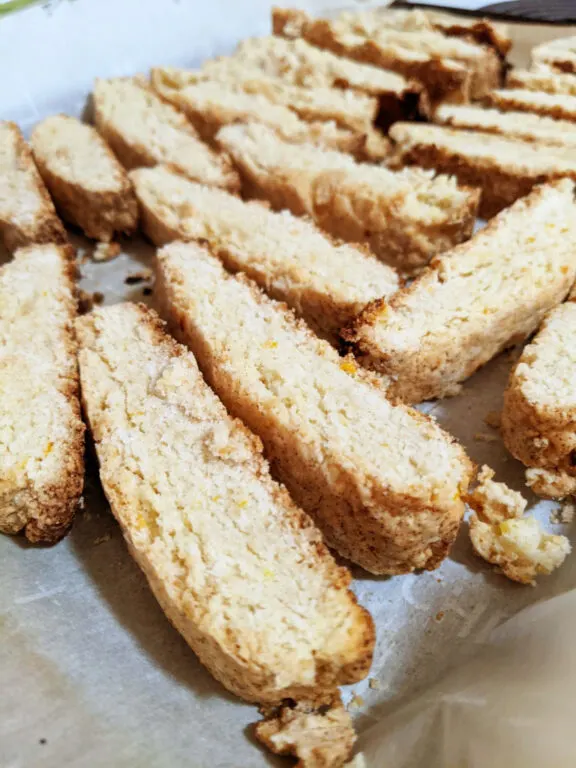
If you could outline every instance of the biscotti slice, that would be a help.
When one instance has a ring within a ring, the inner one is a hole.
[[[10,122],[0,121],[0,233],[5,246],[10,252],[21,246],[36,243],[66,243],[67,235],[35,165],[30,148],[24,140],[17,125]]]
[[[336,341],[341,326],[351,320],[370,300],[389,295],[399,287],[399,279],[395,271],[358,246],[334,243],[307,219],[295,217],[287,211],[276,214],[258,202],[247,203],[220,190],[191,183],[161,167],[131,172],[141,206],[144,230],[157,246],[176,239],[205,241],[228,269],[244,272],[275,298],[284,300],[316,330]]]
[[[313,45],[351,59],[395,71],[407,78],[421,81],[433,102],[445,100],[458,101],[469,101],[474,77],[468,66],[451,58],[443,58],[426,52],[425,45],[406,47],[382,33],[369,38],[346,19],[314,19],[303,11],[292,9],[277,9],[273,10],[273,30],[275,34],[289,38],[302,38]]]
[[[553,94],[541,91],[536,91],[525,89],[503,89],[494,91],[487,96],[487,102],[503,111],[513,111],[533,113],[557,119],[576,121],[576,97],[565,94]]]
[[[283,305],[268,298],[249,280],[228,275],[219,261],[197,244],[168,245],[158,253],[158,287],[160,298],[173,325],[194,351],[205,376],[231,412],[240,418],[261,437],[274,472],[287,486],[297,503],[315,519],[330,546],[373,573],[407,573],[419,568],[435,569],[445,556],[457,532],[463,511],[461,494],[466,492],[471,466],[462,449],[432,421],[417,412],[390,404],[382,390],[349,359],[340,357],[334,348],[317,337]]]
[[[576,152],[569,147],[558,147],[513,139],[478,131],[458,130],[438,125],[429,125],[410,123],[396,123],[390,131],[390,137],[396,144],[396,150],[400,160],[456,176],[461,184],[480,187],[482,191],[479,213],[482,218],[490,218],[519,198],[529,193],[533,186],[544,181],[567,177],[576,179]]]
[[[18,249],[12,261],[0,268],[0,465],[0,532],[15,534],[23,531],[31,542],[53,543],[65,535],[71,523],[82,492],[84,475],[84,429],[80,416],[76,346],[73,324],[76,313],[76,302],[72,277],[73,267],[66,247],[47,244]]]
[[[391,377],[388,396],[412,403],[445,395],[506,347],[519,342],[535,330],[546,313],[564,299],[576,277],[576,206],[574,200],[574,183],[569,180],[560,180],[551,184],[539,186],[528,196],[501,213],[469,241],[442,255],[407,288],[399,292],[388,301],[380,301],[367,308],[344,334],[363,363]]]
[[[387,155],[390,146],[384,136],[375,133],[371,136],[338,126],[334,121],[322,121],[306,122],[287,106],[273,101],[261,93],[247,93],[234,88],[230,83],[211,81],[188,83],[185,75],[178,74],[186,71],[155,68],[151,74],[151,83],[158,94],[184,112],[205,140],[211,141],[221,127],[232,123],[256,121],[272,127],[279,135],[292,142],[309,142],[351,153],[361,159],[379,160]]]
[[[532,70],[512,69],[507,76],[506,83],[508,88],[535,91],[542,91],[551,94],[560,94],[572,96],[576,96],[576,78],[571,74],[558,74],[536,70]]]
[[[542,470],[529,476],[530,484],[535,492],[547,496],[562,497],[576,492],[576,302],[572,300],[561,305],[550,312],[535,338],[524,350],[511,375],[505,395],[502,416],[502,433],[507,449],[528,467]]]
[[[163,101],[139,78],[120,78],[108,80],[96,79],[93,95],[95,124],[124,166],[129,169],[161,163],[169,165],[189,178],[207,185],[238,191],[240,186],[239,178],[229,158],[206,145],[185,116]]]
[[[387,45],[396,45],[407,51],[414,51],[426,54],[440,60],[453,60],[466,66],[471,76],[471,98],[480,98],[494,88],[502,84],[503,64],[501,58],[491,47],[477,44],[474,40],[448,36],[432,27],[405,27],[389,22],[395,16],[377,9],[359,12],[342,12],[332,23],[332,28],[339,31],[341,36],[345,34],[359,35],[381,46]],[[283,15],[280,10],[276,15]]]
[[[110,241],[116,232],[131,233],[136,229],[138,214],[136,199],[125,171],[104,141],[93,127],[84,124],[75,118],[64,115],[56,115],[46,119],[36,126],[31,137],[31,145],[38,169],[63,218],[81,228],[87,236],[106,242]]]
[[[574,122],[553,119],[535,114],[520,112],[501,112],[495,109],[489,109],[473,106],[445,104],[435,110],[434,119],[436,123],[460,129],[477,130],[519,139],[524,141],[561,146],[576,146],[576,126]]]
[[[350,574],[335,564],[311,521],[291,500],[286,491],[271,479],[258,439],[232,417],[203,380],[192,354],[169,337],[155,314],[141,305],[122,304],[92,312],[77,322],[83,403],[95,444],[103,489],[130,548],[166,615],[214,676],[229,690],[247,700],[263,703],[278,703],[284,699],[322,700],[333,695],[337,685],[360,680],[369,670],[375,634],[369,614],[359,606],[349,588]]]
[[[435,254],[467,238],[471,233],[479,196],[477,191],[458,187],[454,179],[415,169],[407,169],[395,172],[381,166],[357,163],[346,155],[305,145],[293,146],[285,142],[266,126],[253,124],[228,126],[219,132],[218,141],[232,156],[243,177],[245,192],[253,196],[268,199],[275,208],[287,208],[297,215],[310,215],[322,229],[348,242],[365,242],[382,260],[407,271],[422,266]]]
[[[533,48],[531,54],[531,61],[533,66],[537,66],[544,65],[549,67],[554,71],[566,73],[576,73],[576,36],[571,36],[553,39]]]
[[[338,56],[329,51],[320,49],[301,39],[290,40],[276,36],[248,39],[241,42],[235,52],[232,59],[242,65],[258,68],[266,75],[281,79],[290,84],[311,88],[320,87],[331,87],[356,91],[378,97],[380,104],[379,124],[386,126],[400,119],[409,119],[428,115],[429,105],[422,85],[391,71]]]

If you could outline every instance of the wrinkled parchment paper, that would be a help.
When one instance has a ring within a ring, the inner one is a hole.
[[[287,764],[264,753],[253,741],[248,725],[257,719],[257,710],[236,700],[211,678],[163,615],[129,555],[102,496],[91,459],[84,507],[67,539],[53,548],[29,547],[19,538],[0,537],[0,767],[5,768],[246,768]],[[576,588],[576,557],[534,589],[510,584],[471,554],[465,525],[450,558],[435,572],[391,578],[375,578],[353,567],[355,591],[376,620],[378,640],[370,678],[343,692],[360,732],[359,744],[371,768],[539,767],[575,766],[569,701],[560,689],[575,680],[573,646],[576,599],[574,593],[543,604],[495,629],[524,607]],[[0,66],[4,75],[0,98],[0,117],[18,120],[26,131],[40,118],[57,110],[82,115],[93,76],[128,74],[156,64],[194,65],[208,56],[229,52],[241,37],[267,33],[269,2],[150,2],[143,0],[75,0],[32,9],[0,21]],[[514,354],[505,353],[466,383],[461,396],[424,407],[464,443],[474,460],[491,464],[500,479],[525,492],[522,467],[507,454],[496,432],[482,421],[488,412],[498,410]],[[124,244],[123,255],[108,263],[93,263],[81,248],[79,258],[83,290],[103,292],[105,303],[143,299],[145,283],[127,285],[124,279],[152,262],[153,248],[139,240]],[[554,505],[529,495],[530,506],[551,530],[574,537],[570,526],[548,524]],[[527,50],[526,35],[522,32],[519,49]]]

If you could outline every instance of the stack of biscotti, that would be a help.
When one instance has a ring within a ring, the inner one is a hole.
[[[301,38],[318,47],[355,60],[392,70],[422,83],[433,102],[444,100],[463,101],[481,97],[501,83],[503,72],[503,51],[506,47],[505,37],[500,36],[500,44],[493,44],[488,36],[480,43],[473,33],[467,35],[449,25],[412,23],[410,15],[404,18],[377,11],[362,13],[343,13],[334,19],[314,19],[302,11],[291,9],[273,9],[273,33],[292,39]]]
[[[426,264],[432,256],[469,237],[477,210],[478,194],[476,190],[459,187],[453,178],[434,174],[418,169],[405,169],[396,173],[382,166],[358,163],[348,155],[307,145],[290,145],[265,125],[255,124],[231,125],[220,130],[217,141],[232,157],[241,173],[245,195],[266,199],[277,209],[287,208],[297,215],[309,215],[322,228],[333,235],[349,242],[364,242],[384,261],[405,271],[412,271]]]

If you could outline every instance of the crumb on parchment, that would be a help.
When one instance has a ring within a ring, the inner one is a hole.
[[[506,484],[493,481],[494,471],[483,465],[478,477],[478,485],[467,497],[467,502],[475,512],[470,519],[470,536],[474,550],[485,560],[499,567],[504,575],[512,580],[525,584],[534,584],[536,576],[550,573],[561,565],[571,550],[567,537],[547,534],[533,516],[523,517],[527,503],[521,494],[509,488]]]
[[[501,413],[497,411],[489,411],[484,418],[485,424],[495,429],[500,429],[501,425]]]
[[[98,242],[93,252],[92,259],[96,262],[102,262],[109,261],[117,257],[121,253],[121,248],[119,244],[115,242]]]
[[[550,522],[553,524],[568,524],[573,522],[575,511],[576,513],[576,506],[572,503],[568,502],[563,504],[558,508],[554,510],[550,513]]]

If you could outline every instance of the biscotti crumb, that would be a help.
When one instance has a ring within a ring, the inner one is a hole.
[[[131,285],[150,280],[153,276],[153,272],[150,268],[146,268],[136,272],[130,273],[125,279],[124,284]]]
[[[370,678],[369,681],[369,688],[375,690],[379,690],[381,687],[380,681],[376,678]]]
[[[117,257],[121,251],[120,245],[116,242],[98,242],[93,252],[92,259],[96,262],[102,262],[109,261]]]
[[[357,694],[353,694],[352,698],[348,704],[347,708],[349,711],[361,708],[365,704],[363,697]]]
[[[553,524],[568,524],[573,522],[574,516],[576,509],[575,505],[571,503],[565,503],[560,508],[553,510],[550,514],[550,522]]]
[[[473,437],[475,441],[489,443],[498,441],[498,437],[487,433],[475,433]]]
[[[490,411],[485,415],[484,421],[487,425],[495,429],[500,429],[501,423],[501,413],[497,411]]]

